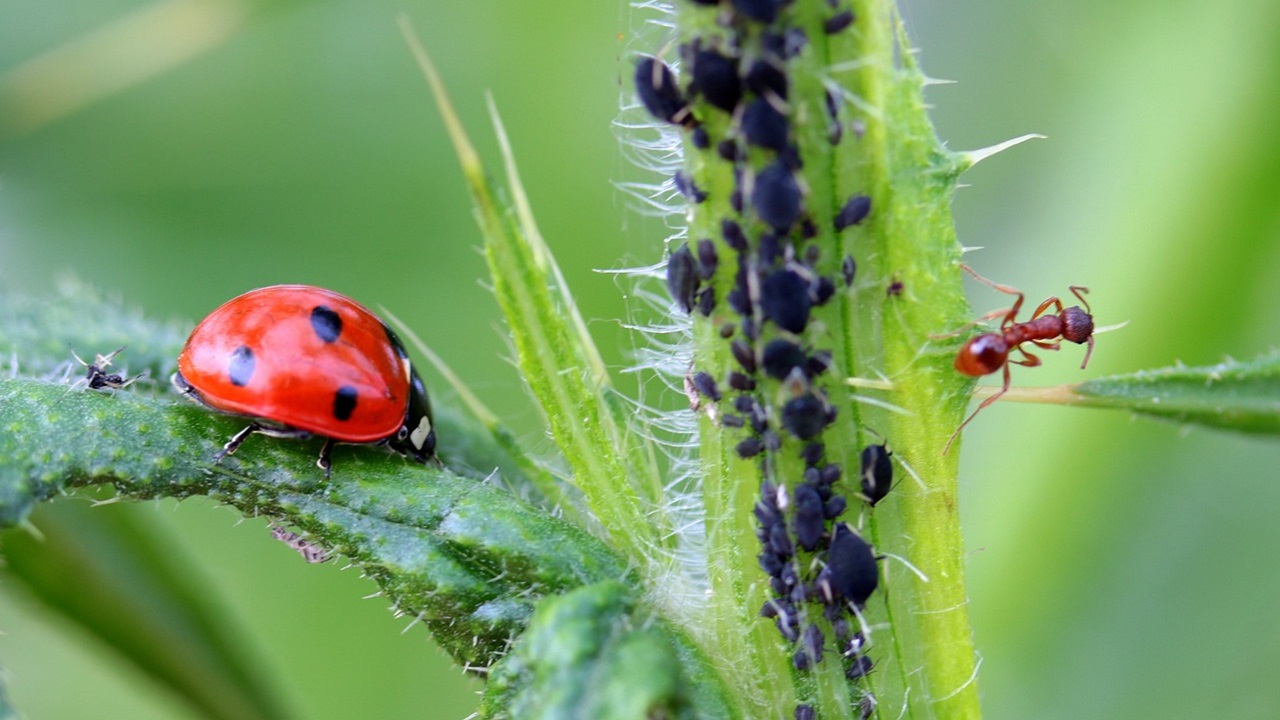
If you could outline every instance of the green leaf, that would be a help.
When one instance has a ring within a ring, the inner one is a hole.
[[[236,720],[287,718],[293,715],[281,707],[243,647],[243,638],[220,609],[216,591],[190,565],[174,559],[174,548],[127,514],[97,512],[85,503],[63,503],[57,513],[44,514],[37,523],[41,538],[25,532],[9,532],[3,540],[6,575],[18,580],[45,605],[100,639],[162,685],[177,693],[208,717]]]
[[[542,601],[527,631],[508,656],[493,668],[480,717],[491,718],[565,719],[590,717],[602,720],[646,720],[650,718],[730,718],[734,716],[715,677],[689,645],[671,631],[660,618],[651,617],[637,604],[632,590],[617,581],[607,581]]]
[[[7,678],[2,667],[0,667],[0,720],[21,720],[22,717],[13,706],[8,697],[5,687]]]
[[[498,303],[506,317],[522,375],[546,417],[551,433],[573,471],[573,479],[600,525],[623,554],[638,561],[649,556],[648,551],[671,537],[641,499],[655,503],[661,498],[662,482],[642,451],[639,462],[627,462],[636,451],[635,438],[616,399],[609,376],[566,283],[533,218],[505,133],[491,104],[491,112],[503,151],[511,205],[504,205],[461,124],[436,69],[404,19],[401,27],[431,88],[471,192]]]
[[[375,447],[338,448],[333,478],[327,482],[314,465],[315,445],[264,438],[216,466],[209,460],[241,423],[183,402],[128,393],[67,392],[66,386],[17,378],[0,382],[0,524],[11,527],[24,519],[34,503],[73,488],[109,482],[123,495],[134,498],[208,496],[252,515],[264,515],[298,527],[314,542],[345,555],[377,581],[402,612],[419,615],[461,664],[486,666],[503,652],[508,638],[521,630],[537,597],[601,579],[624,577],[624,568],[610,551],[583,531],[525,505],[497,487],[454,475],[445,469],[414,466]]]
[[[1248,362],[1228,361],[1212,366],[1195,368],[1173,367],[1091,380],[1071,387],[1075,395],[1068,402],[1089,406],[1124,409],[1141,414],[1185,423],[1254,434],[1280,435],[1280,355],[1273,355]]]

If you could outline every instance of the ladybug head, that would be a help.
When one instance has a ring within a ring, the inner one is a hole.
[[[404,422],[397,434],[390,439],[389,446],[398,452],[424,463],[430,461],[435,455],[436,436],[430,402],[425,386],[415,369],[410,367],[410,378],[409,397]]]

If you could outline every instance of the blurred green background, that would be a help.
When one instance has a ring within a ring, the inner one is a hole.
[[[192,321],[239,291],[283,281],[321,284],[391,310],[419,332],[513,426],[539,444],[538,418],[511,368],[464,188],[435,109],[396,29],[395,14],[407,11],[439,65],[484,156],[496,160],[483,95],[492,91],[508,127],[539,220],[611,364],[626,365],[633,341],[622,327],[627,289],[594,269],[648,263],[659,257],[664,230],[610,183],[637,177],[614,137],[623,58],[647,46],[629,32],[639,18],[624,2],[182,0],[168,3],[0,0],[0,283],[36,294],[71,272],[159,317]],[[903,7],[926,73],[960,83],[929,88],[939,135],[955,150],[981,147],[1032,131],[1050,136],[988,160],[969,173],[955,203],[959,233],[976,270],[1040,298],[1086,284],[1100,325],[1129,321],[1125,329],[1101,336],[1088,371],[1079,371],[1080,349],[1069,347],[1036,370],[1015,368],[1015,383],[1041,385],[1171,364],[1205,364],[1272,351],[1280,324],[1280,4],[1270,0],[1050,4],[999,0],[963,4],[915,0]],[[1274,717],[1280,702],[1280,581],[1280,446],[1271,440],[1192,431],[1106,412],[1000,404],[985,411],[965,437],[961,482],[982,693],[988,718]],[[393,619],[371,583],[337,563],[310,568],[255,521],[200,500],[100,508],[144,516],[244,631],[244,642],[298,718],[462,718],[474,709],[476,690],[408,619]],[[14,701],[32,718],[195,718],[185,707],[101,647],[48,615],[0,574],[0,657]],[[31,81],[66,56],[83,77],[52,67],[65,84]],[[981,312],[1007,300],[976,286],[970,295]],[[166,60],[157,37],[192,54]]]

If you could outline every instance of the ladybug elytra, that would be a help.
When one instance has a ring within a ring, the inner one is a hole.
[[[333,443],[382,444],[423,463],[433,459],[436,440],[429,397],[399,338],[379,317],[349,298],[327,289],[303,285],[279,285],[252,290],[227,302],[202,320],[190,335],[180,355],[172,383],[183,394],[215,411],[250,418],[250,424],[227,442],[215,462],[232,453],[254,432],[279,437],[325,437],[317,465],[329,476]]]

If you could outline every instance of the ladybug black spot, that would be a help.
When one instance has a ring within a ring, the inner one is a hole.
[[[313,308],[310,317],[313,330],[320,339],[327,344],[335,342],[342,332],[342,318],[333,310],[325,305],[320,305]]]
[[[245,387],[253,376],[255,368],[255,359],[253,351],[247,346],[242,345],[232,352],[228,367],[228,376],[231,383],[238,387]]]
[[[333,414],[336,419],[343,421],[350,419],[357,403],[357,398],[358,394],[356,389],[350,386],[344,385],[337,390],[334,397]]]

